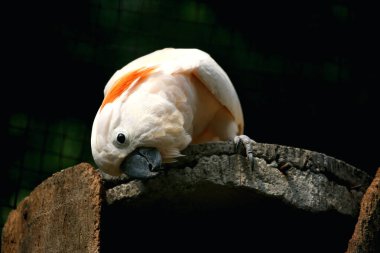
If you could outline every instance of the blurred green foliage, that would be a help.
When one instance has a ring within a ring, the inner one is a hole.
[[[6,168],[6,182],[4,182],[11,191],[6,192],[2,192],[0,205],[1,215],[1,225],[6,221],[8,212],[12,209],[23,199],[40,183],[45,179],[60,170],[74,165],[84,161],[95,165],[91,157],[90,142],[90,129],[88,122],[78,119],[56,119],[42,118],[26,113],[16,113],[11,115],[8,124],[8,134],[13,142],[17,142],[15,146],[23,145],[22,152],[19,154],[18,159],[10,163],[9,168]]]

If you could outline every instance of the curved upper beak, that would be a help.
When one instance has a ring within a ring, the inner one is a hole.
[[[161,156],[159,152],[156,148],[150,148],[140,147],[135,150],[129,155],[126,158],[121,165],[121,170],[129,176],[129,177],[139,179],[145,179],[153,177],[158,175],[158,171],[161,167],[161,160],[162,162]]]

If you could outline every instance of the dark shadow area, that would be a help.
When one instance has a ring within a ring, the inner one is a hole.
[[[379,164],[379,160],[375,150],[369,148],[380,140],[374,116],[379,113],[374,84],[380,81],[375,61],[379,52],[377,45],[378,41],[374,33],[377,16],[374,9],[364,3],[320,1],[305,2],[301,1],[254,1],[248,5],[244,1],[224,2],[211,0],[206,1],[215,11],[218,22],[221,26],[227,27],[236,33],[241,33],[249,49],[263,54],[263,61],[273,58],[278,60],[280,64],[270,67],[274,72],[253,71],[246,73],[240,71],[236,72],[230,59],[228,65],[231,78],[237,86],[246,117],[246,133],[261,142],[276,143],[305,148],[328,154],[360,168],[374,175]],[[308,70],[315,74],[308,74]]]
[[[254,252],[315,252],[344,252],[355,225],[355,219],[334,212],[318,213],[312,213],[295,209],[281,202],[258,196],[250,191],[207,185],[207,187],[201,186],[193,192],[187,193],[180,193],[176,196],[154,200],[147,198],[138,201],[120,202],[103,208],[101,227],[101,250],[105,252],[123,252],[134,249],[144,249],[152,246],[157,250],[248,250]]]

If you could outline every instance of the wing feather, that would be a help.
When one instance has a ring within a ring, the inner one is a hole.
[[[240,134],[243,134],[244,125],[243,114],[239,98],[235,89],[231,81],[226,73],[216,62],[210,55],[205,52],[198,49],[187,49],[181,48],[177,49],[171,48],[166,48],[154,51],[131,62],[121,69],[116,72],[106,85],[104,92],[106,95],[108,90],[112,90],[112,87],[117,84],[119,79],[126,75],[142,68],[153,69],[157,68],[169,74],[180,73],[194,74],[210,91],[217,99],[221,104],[225,106],[234,118],[238,126]]]

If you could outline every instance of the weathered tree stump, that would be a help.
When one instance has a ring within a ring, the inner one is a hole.
[[[380,252],[380,168],[378,168],[377,172],[374,179],[363,197],[361,203],[360,214],[352,238],[350,239],[346,253],[362,253],[360,252],[373,253]]]
[[[186,155],[176,162],[167,166],[159,176],[145,181],[131,180],[126,176],[116,178],[104,174],[101,182],[92,170],[93,182],[82,179],[83,172],[77,172],[76,177],[72,179],[75,185],[82,181],[85,186],[78,188],[65,184],[70,182],[64,173],[71,170],[86,171],[90,165],[80,164],[53,175],[40,186],[10,214],[6,225],[3,230],[2,249],[26,247],[42,234],[44,238],[48,238],[44,233],[56,225],[61,234],[53,233],[51,240],[65,245],[72,240],[80,241],[83,245],[76,245],[75,249],[97,249],[80,252],[123,252],[132,247],[144,250],[148,244],[158,250],[225,249],[230,246],[235,250],[250,248],[255,251],[289,250],[293,252],[344,252],[354,229],[360,206],[360,201],[372,178],[364,172],[344,162],[320,153],[302,149],[272,144],[263,144],[257,143],[254,150],[255,164],[253,168],[249,167],[245,155],[236,153],[233,143],[226,142],[191,145],[182,153]],[[35,215],[29,215],[24,219],[23,212],[25,203],[34,196],[43,196],[40,189],[44,190],[46,195],[57,191],[61,194],[52,194],[49,206],[44,202],[35,202],[42,207],[34,209]],[[45,239],[37,239],[39,249],[45,248],[52,249],[52,242]],[[74,199],[81,201],[80,208],[60,198],[72,199],[72,195],[81,196]],[[74,252],[55,243],[56,247],[54,252]],[[55,219],[44,219],[46,223],[40,222],[42,216],[54,214]],[[101,204],[101,212],[97,217],[94,213]],[[85,239],[78,239],[80,231]],[[66,224],[75,224],[79,224],[73,227]],[[3,251],[7,252],[24,252],[22,251]],[[98,237],[100,225],[100,242]],[[48,184],[51,180],[56,184]],[[99,199],[94,202],[94,196]]]
[[[94,170],[90,164],[83,163],[54,174],[39,185],[31,192],[29,196],[19,203],[16,210],[11,211],[3,229],[1,249],[3,253],[24,252],[31,252],[35,253],[44,252],[99,252],[100,240],[100,220],[102,184],[100,175]]]

